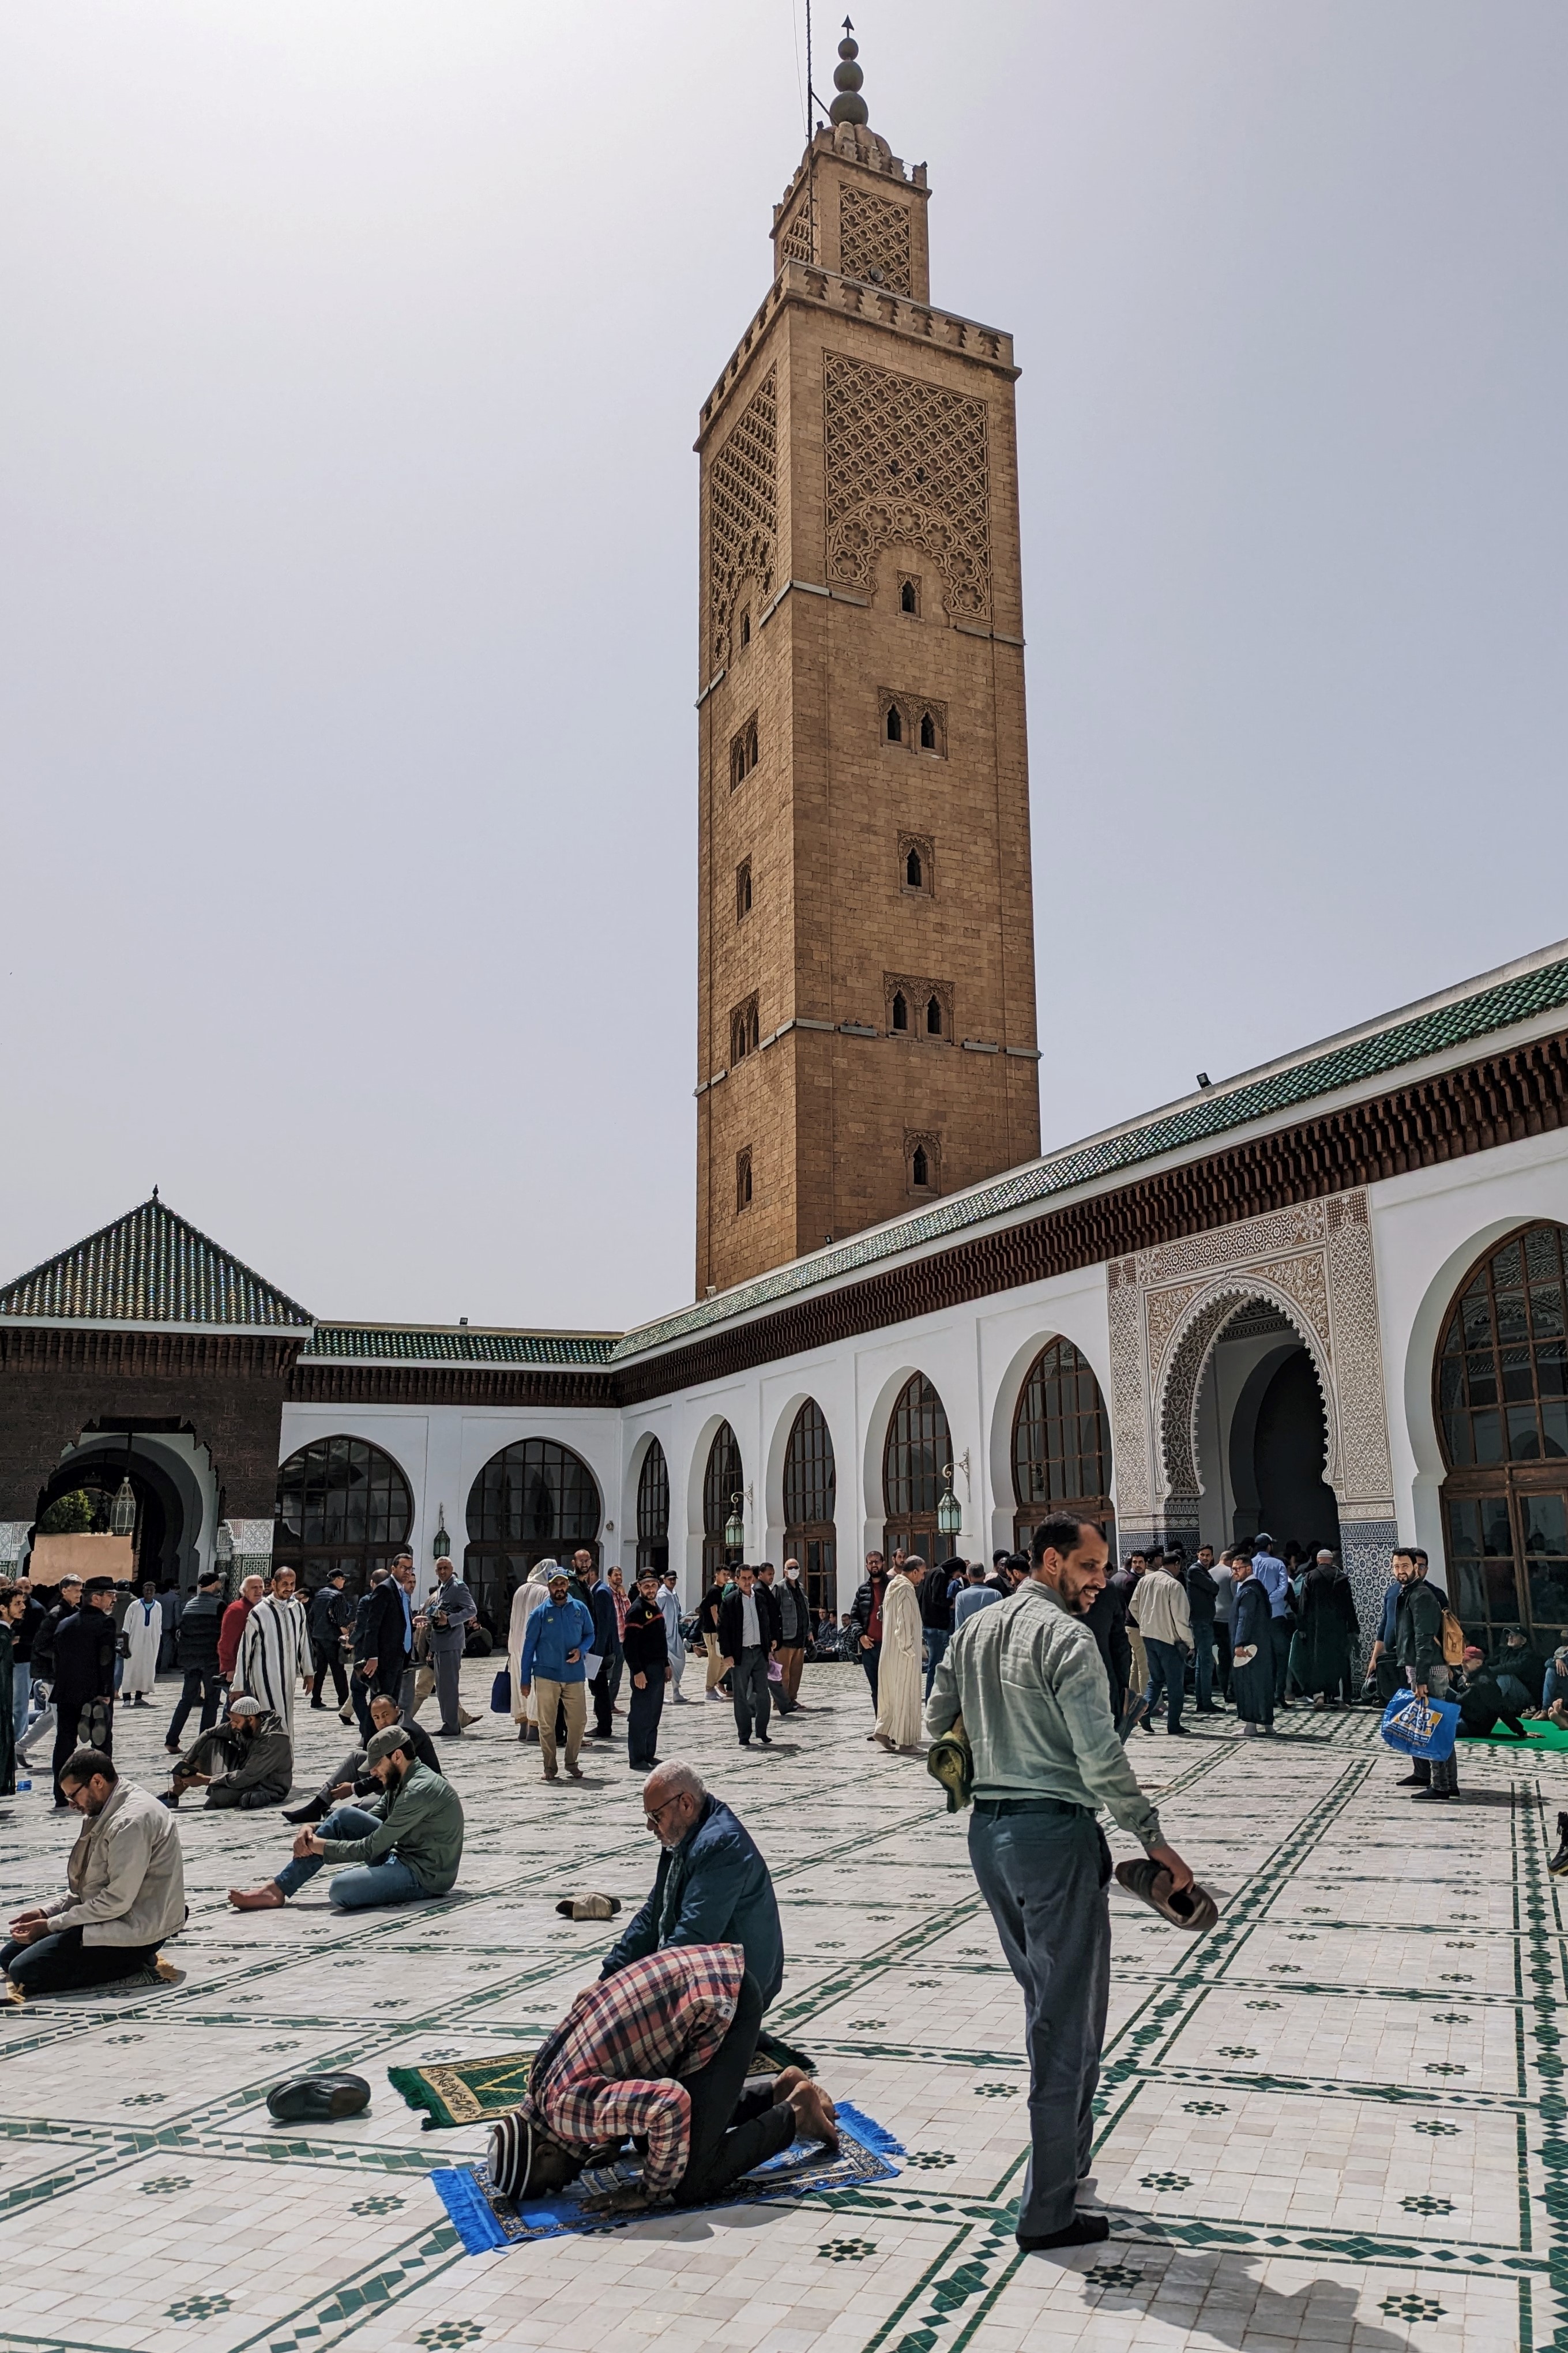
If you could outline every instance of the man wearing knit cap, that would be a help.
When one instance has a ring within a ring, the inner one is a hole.
[[[338,1872],[328,1893],[334,1908],[354,1909],[397,1905],[445,1894],[455,1884],[462,1853],[464,1820],[460,1801],[446,1779],[416,1758],[405,1727],[396,1725],[376,1732],[366,1746],[367,1766],[383,1790],[362,1804],[339,1806],[315,1827],[302,1827],[296,1835],[292,1859],[268,1882],[255,1890],[230,1889],[227,1900],[241,1912],[279,1907],[326,1864],[353,1866]]]
[[[285,1803],[291,1787],[293,1768],[292,1743],[281,1720],[252,1697],[241,1696],[230,1699],[225,1724],[202,1735],[172,1767],[171,1788],[163,1802],[174,1810],[186,1791],[205,1782],[206,1808],[250,1810]]]

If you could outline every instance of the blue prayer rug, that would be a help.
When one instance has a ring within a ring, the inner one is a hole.
[[[485,2161],[437,2168],[428,2177],[468,2253],[479,2253],[553,2235],[614,2231],[648,2218],[647,2213],[607,2214],[588,2211],[585,2201],[636,2179],[640,2169],[633,2159],[586,2171],[567,2190],[554,2197],[527,2200],[521,2209],[494,2189]],[[891,2134],[850,2105],[837,2107],[840,2143],[836,2152],[818,2143],[797,2141],[734,2183],[708,2207],[792,2200],[818,2191],[853,2187],[897,2176],[904,2150]],[[654,2215],[701,2212],[704,2206],[647,2209]]]

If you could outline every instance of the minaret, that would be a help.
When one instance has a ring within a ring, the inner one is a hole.
[[[1012,339],[930,303],[925,165],[908,171],[869,123],[856,43],[847,19],[829,128],[818,129],[773,214],[774,280],[701,411],[698,1295],[738,1282],[1037,1155],[1039,1134]]]

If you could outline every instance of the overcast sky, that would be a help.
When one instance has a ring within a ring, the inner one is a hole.
[[[152,1189],[323,1316],[624,1326],[692,1295],[697,409],[769,282],[769,221],[804,140],[792,0],[5,0],[0,94],[1,1275],[10,1276],[119,1214]],[[1056,1145],[1568,934],[1563,855],[1568,12],[1559,0],[864,1],[856,13],[872,124],[931,174],[932,297],[1017,337],[1045,1140]],[[829,86],[832,8],[817,9],[817,86]]]

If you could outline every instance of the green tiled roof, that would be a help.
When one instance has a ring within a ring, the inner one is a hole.
[[[629,1358],[928,1243],[958,1235],[995,1217],[1225,1134],[1490,1034],[1568,1004],[1568,957],[1557,957],[1466,994],[1461,992],[1294,1061],[1214,1088],[1147,1119],[1020,1168],[925,1210],[829,1248],[627,1334],[612,1351],[614,1361]]]
[[[540,1366],[603,1366],[609,1362],[617,1336],[612,1334],[533,1334],[499,1330],[374,1326],[318,1325],[310,1344],[302,1353],[300,1361],[336,1360]]]
[[[310,1314],[169,1209],[155,1195],[127,1215],[0,1290],[0,1316],[249,1328],[309,1328]]]

